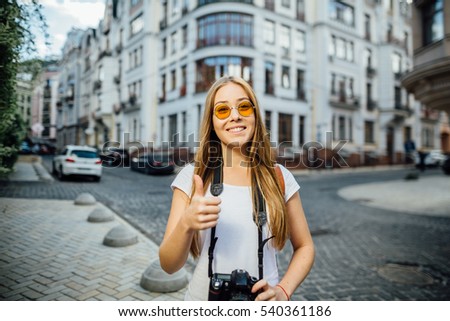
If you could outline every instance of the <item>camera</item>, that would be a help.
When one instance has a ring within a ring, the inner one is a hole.
[[[251,290],[253,286],[258,280],[257,278],[250,276],[248,272],[242,269],[237,269],[228,274],[215,273],[210,277],[209,296],[209,301],[254,301],[258,293],[252,293]]]

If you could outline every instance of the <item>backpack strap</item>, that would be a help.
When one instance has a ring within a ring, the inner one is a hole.
[[[277,164],[275,167],[275,171],[277,175],[277,176],[283,196],[284,196],[285,192],[285,183],[283,174],[280,167]]]

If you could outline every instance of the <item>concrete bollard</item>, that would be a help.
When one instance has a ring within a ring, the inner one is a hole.
[[[138,238],[136,234],[131,231],[123,226],[116,226],[108,232],[103,241],[103,244],[107,246],[114,247],[123,247],[135,244],[138,242]]]
[[[188,283],[188,275],[185,269],[183,268],[173,274],[169,274],[162,270],[159,259],[154,260],[141,276],[140,286],[146,290],[153,292],[165,293],[178,291],[184,288]]]
[[[114,215],[109,211],[108,211],[104,208],[98,207],[93,210],[89,215],[87,219],[88,222],[97,223],[107,222],[115,220],[114,219]]]
[[[96,199],[89,193],[80,193],[82,194],[78,195],[74,202],[75,205],[92,205],[96,204]]]

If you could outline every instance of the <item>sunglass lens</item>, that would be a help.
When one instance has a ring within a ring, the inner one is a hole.
[[[220,119],[224,119],[228,117],[230,114],[230,107],[223,105],[225,106],[220,106],[216,107],[215,112],[216,116]]]
[[[253,107],[250,102],[244,102],[239,105],[238,110],[241,115],[246,117],[251,115],[253,112]]]

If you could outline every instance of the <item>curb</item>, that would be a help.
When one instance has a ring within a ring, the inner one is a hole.
[[[54,179],[47,170],[41,163],[34,162],[32,164],[35,170],[37,175],[40,179],[41,180],[51,182],[55,181],[54,180]]]

